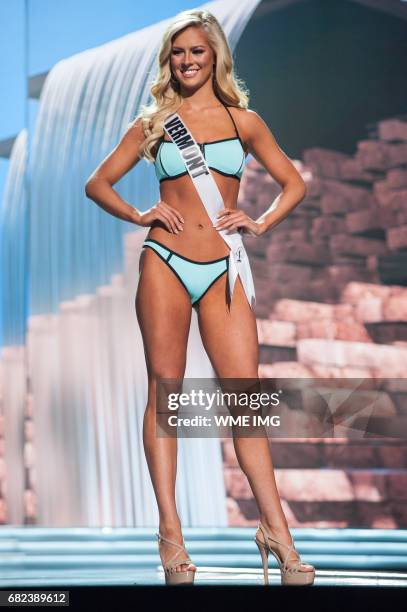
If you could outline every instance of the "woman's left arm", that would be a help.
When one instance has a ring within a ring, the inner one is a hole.
[[[280,148],[273,135],[266,124],[255,111],[248,110],[239,112],[239,130],[247,145],[249,151],[254,157],[282,187],[282,192],[274,200],[270,206],[257,220],[253,220],[241,210],[224,210],[219,212],[219,216],[224,218],[216,223],[216,229],[239,229],[244,233],[255,235],[261,235],[279,223],[302,201],[306,194],[306,184],[293,164]]]

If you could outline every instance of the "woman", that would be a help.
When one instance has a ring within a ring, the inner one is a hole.
[[[167,584],[193,582],[196,569],[186,552],[175,500],[177,438],[155,436],[157,378],[183,378],[192,306],[197,309],[199,328],[204,346],[218,378],[258,378],[258,341],[255,315],[249,302],[250,288],[247,276],[240,274],[234,280],[230,275],[231,250],[228,235],[244,233],[259,237],[282,221],[304,197],[306,190],[304,182],[292,163],[281,150],[264,122],[257,113],[248,109],[248,96],[234,73],[232,56],[224,33],[215,17],[207,11],[193,10],[180,13],[165,31],[158,56],[159,70],[151,91],[155,102],[141,112],[128,128],[117,147],[106,157],[86,183],[86,194],[114,216],[150,228],[140,259],[140,274],[136,298],[136,311],[143,339],[148,375],[148,401],[144,418],[143,443],[159,510],[159,549]],[[250,484],[259,509],[260,520],[255,539],[263,559],[264,579],[268,582],[267,558],[270,551],[278,559],[283,584],[312,584],[314,577],[314,566],[302,564],[291,537],[277,490],[268,438],[233,437],[239,463]],[[175,113],[199,145],[225,205],[214,224],[211,220],[171,132],[163,129],[167,118]],[[240,181],[246,155],[250,152],[282,187],[282,192],[268,210],[255,221],[236,207]],[[112,186],[142,158],[153,162],[160,185],[160,201],[144,213],[125,203]]]

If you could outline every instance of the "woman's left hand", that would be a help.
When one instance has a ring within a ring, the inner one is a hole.
[[[243,211],[239,209],[231,209],[225,208],[217,213],[218,220],[214,224],[215,229],[222,230],[231,230],[236,229],[242,233],[258,236],[265,232],[265,228],[263,224],[257,222],[252,219]]]

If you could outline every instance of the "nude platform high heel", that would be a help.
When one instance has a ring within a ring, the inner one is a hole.
[[[264,543],[259,539],[256,532],[255,540],[262,558],[264,577],[264,585],[269,584],[268,579],[268,556],[270,551],[273,554],[277,561],[280,569],[282,585],[313,585],[315,574],[315,567],[313,570],[303,571],[299,569],[301,565],[301,558],[298,552],[295,548],[294,542],[289,546],[271,537],[260,521],[257,528],[263,533]],[[284,561],[280,557],[278,551],[273,549],[270,543],[270,540],[288,549]],[[293,552],[296,556],[297,562],[295,565],[289,566],[287,564],[289,557]]]
[[[183,539],[183,546],[180,545],[173,541],[163,537],[160,533],[156,533],[158,540],[158,546],[163,542],[171,544],[179,549],[175,554],[166,564],[162,563],[165,575],[165,582],[167,585],[184,584],[194,584],[195,570],[176,571],[176,567],[183,564],[193,564],[186,552],[184,538]],[[181,552],[185,552],[184,556],[181,560],[175,561],[176,558]]]

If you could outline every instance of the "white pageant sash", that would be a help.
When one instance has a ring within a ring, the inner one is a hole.
[[[164,128],[168,135],[177,147],[188,172],[213,224],[218,220],[217,213],[225,207],[223,199],[215,180],[210,172],[201,150],[183,121],[177,113],[172,113],[164,122]],[[241,278],[244,290],[251,308],[254,308],[256,301],[253,279],[249,261],[241,235],[238,230],[217,230],[228,245],[230,249],[228,264],[228,274],[230,299],[231,301],[234,287],[238,274]]]

